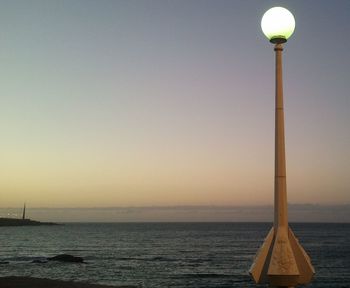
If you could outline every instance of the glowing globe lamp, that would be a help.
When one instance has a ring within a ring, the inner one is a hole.
[[[295,27],[295,20],[293,14],[288,10],[282,7],[274,7],[265,12],[262,18],[261,25],[262,30],[265,35],[271,42],[276,44],[278,43],[282,43],[286,42],[289,37],[293,34]]]

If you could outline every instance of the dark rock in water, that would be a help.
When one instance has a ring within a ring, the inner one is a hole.
[[[36,259],[34,260],[30,263],[34,263],[41,264],[49,262],[46,260],[40,259]]]
[[[83,263],[84,261],[82,257],[79,257],[67,254],[61,254],[56,256],[47,258],[47,260],[52,261],[68,262],[77,263]]]
[[[2,265],[9,264],[9,261],[0,261],[0,265]]]

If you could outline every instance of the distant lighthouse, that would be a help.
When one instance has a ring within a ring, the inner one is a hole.
[[[26,214],[26,203],[24,203],[23,212],[22,216],[22,220],[23,220],[27,219],[25,218]]]

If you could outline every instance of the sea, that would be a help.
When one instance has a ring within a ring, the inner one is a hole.
[[[62,225],[54,226],[0,227],[0,276],[27,276],[114,285],[129,285],[133,287],[163,288],[170,287],[212,288],[239,287],[265,287],[255,285],[249,275],[248,271],[256,253],[272,225],[271,223],[71,223]],[[303,246],[310,256],[316,272],[313,282],[306,287],[321,288],[331,288],[350,287],[350,224],[295,223],[290,225]],[[86,263],[61,263],[52,261],[45,263],[33,263],[33,260],[41,260],[63,253],[83,257]]]

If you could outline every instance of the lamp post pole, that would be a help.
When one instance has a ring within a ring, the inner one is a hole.
[[[285,143],[284,122],[284,112],[283,89],[282,59],[283,43],[276,43],[274,47],[275,55],[275,172],[274,195],[274,231],[277,231],[282,234],[284,239],[288,238],[288,213],[287,198],[286,175]],[[276,286],[279,288],[292,288],[292,286]],[[296,270],[292,274],[298,273]],[[295,270],[296,266],[292,269]],[[283,257],[285,256],[281,255],[279,256]]]
[[[250,273],[256,283],[261,284],[269,284],[270,287],[285,288],[291,288],[301,284],[306,284],[310,282],[315,272],[309,257],[300,244],[288,224],[286,176],[285,146],[284,123],[283,85],[282,76],[282,57],[283,45],[294,31],[295,23],[293,15],[287,9],[280,7],[274,7],[266,12],[262,20],[262,29],[265,34],[274,45],[275,55],[275,164],[274,197],[274,224],[257,254],[253,264],[251,265]]]
[[[276,43],[274,48],[276,56],[275,59],[275,79],[276,83],[275,98],[275,168],[274,205],[275,206],[274,213],[274,227],[276,231],[279,228],[288,229],[287,200],[286,177],[285,148],[284,123],[284,116],[283,93],[282,70],[282,59],[283,43]]]

